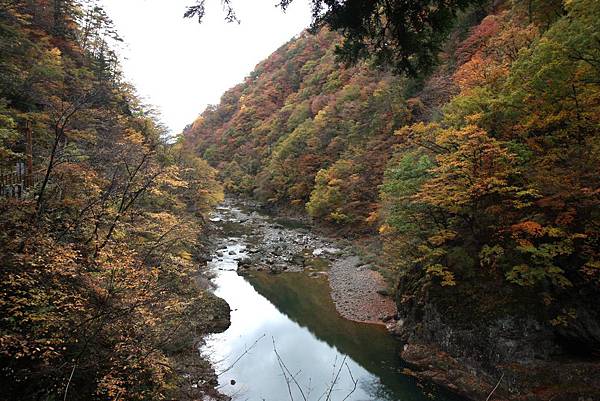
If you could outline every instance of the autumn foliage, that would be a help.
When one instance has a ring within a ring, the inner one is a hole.
[[[599,310],[587,302],[600,292],[599,200],[599,56],[600,9],[597,1],[579,0],[564,2],[545,0],[528,2],[502,2],[462,13],[439,58],[444,61],[424,80],[394,76],[363,63],[350,68],[336,65],[333,54],[339,36],[324,29],[314,35],[304,34],[286,44],[256,68],[246,81],[225,94],[220,105],[209,108],[185,133],[199,153],[219,169],[228,190],[252,195],[268,203],[304,208],[315,220],[345,233],[381,235],[384,264],[398,281],[398,300],[426,296],[430,284],[489,294],[487,287],[501,289],[502,296],[534,302],[535,319],[555,325],[558,335],[581,341],[587,348],[600,349],[600,335],[589,316],[600,317]]]
[[[152,111],[140,104],[131,87],[123,81],[112,49],[118,39],[102,8],[87,7],[75,2],[57,0],[34,2],[0,2],[0,165],[5,173],[28,156],[26,133],[31,132],[35,185],[28,187],[20,197],[0,197],[0,399],[133,400],[199,398],[207,388],[191,384],[206,376],[207,363],[197,357],[196,340],[219,323],[213,318],[227,312],[227,307],[195,284],[196,256],[205,215],[222,196],[213,168],[186,149],[182,137],[168,143]]]

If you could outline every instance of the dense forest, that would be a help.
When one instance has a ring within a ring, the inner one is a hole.
[[[270,209],[308,217],[323,232],[349,240],[385,278],[397,307],[391,331],[404,341],[403,358],[419,368],[410,374],[435,381],[472,399],[497,399],[570,401],[598,399],[600,392],[600,135],[600,2],[596,0],[426,0],[412,1],[312,0],[314,25],[278,49],[177,136],[169,136],[155,110],[144,104],[120,71],[118,49],[122,41],[106,11],[92,0],[0,0],[0,400],[175,400],[222,399],[212,366],[198,354],[198,341],[206,334],[227,328],[229,307],[199,283],[198,272],[210,224],[208,216],[227,194],[256,201]],[[184,15],[203,19],[204,0],[197,0]],[[223,0],[227,21],[238,21],[230,0]],[[281,0],[284,10],[292,0]]]
[[[0,154],[3,195],[0,199],[0,400],[197,399],[206,389],[190,386],[205,378],[208,364],[196,358],[195,343],[201,335],[223,324],[214,318],[228,314],[225,303],[197,287],[193,275],[204,216],[223,195],[213,169],[182,146],[180,137],[167,141],[165,130],[122,77],[114,50],[121,41],[105,12],[98,6],[66,0],[46,1],[0,1]]]
[[[461,357],[497,378],[500,374],[499,366],[519,362],[546,361],[561,354],[565,376],[571,375],[569,362],[600,353],[600,310],[596,302],[600,288],[600,125],[600,3],[592,0],[505,2],[472,6],[457,14],[454,26],[443,42],[437,65],[401,73],[383,67],[376,57],[351,65],[338,63],[348,40],[325,27],[299,35],[267,58],[241,83],[224,94],[219,105],[208,108],[185,132],[185,141],[218,170],[227,191],[253,197],[266,204],[308,213],[313,220],[340,234],[356,238],[379,238],[379,264],[394,286],[399,312],[408,322],[400,334],[406,339],[433,342],[455,357]],[[555,373],[547,371],[533,381],[560,388]],[[475,335],[482,323],[501,328]],[[513,381],[526,381],[526,375],[515,367]]]

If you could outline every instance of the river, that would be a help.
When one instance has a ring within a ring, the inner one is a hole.
[[[331,299],[327,276],[301,271],[286,272],[274,275],[263,271],[254,271],[238,275],[238,262],[249,254],[258,241],[265,241],[263,237],[257,238],[246,228],[249,212],[228,203],[217,210],[212,219],[221,231],[217,243],[218,250],[208,264],[216,294],[228,302],[231,309],[231,325],[225,332],[208,336],[200,352],[212,361],[219,377],[220,391],[237,400],[277,401],[292,400],[341,400],[421,401],[434,399],[443,401],[458,400],[435,386],[422,386],[410,376],[401,374],[405,366],[399,356],[402,344],[392,337],[383,326],[353,322],[340,317]],[[261,216],[263,226],[278,225],[268,217]],[[306,231],[298,231],[300,237],[307,238]],[[320,245],[309,240],[307,247]],[[296,228],[286,228],[294,235]]]

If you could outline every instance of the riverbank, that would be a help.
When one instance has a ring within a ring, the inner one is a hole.
[[[207,252],[203,257],[210,265],[216,263],[225,264],[217,270],[230,270],[241,276],[252,276],[254,272],[272,275],[305,272],[315,281],[326,280],[329,288],[329,294],[338,314],[349,321],[385,326],[391,336],[402,337],[403,320],[399,318],[395,301],[388,294],[388,287],[382,275],[360,257],[354,243],[346,240],[327,237],[301,216],[281,212],[261,213],[260,205],[250,200],[228,198],[218,208],[211,219],[210,237],[207,246]],[[446,353],[426,351],[434,348],[434,344],[424,347],[412,343],[405,337],[405,348],[396,352],[410,364],[403,369],[403,373],[413,377],[424,383],[433,383],[470,399],[477,400],[491,386],[482,377],[474,377],[468,370],[458,368],[456,360],[453,365],[448,365]],[[205,287],[215,286],[210,279],[215,277],[209,268],[202,281]],[[246,244],[241,253],[239,248],[230,248],[238,237]],[[442,366],[454,366],[451,372]],[[234,262],[237,268],[227,264]]]
[[[240,237],[246,245],[243,253],[231,255],[226,243],[212,244],[218,262],[233,257],[238,265],[236,274],[253,277],[258,273],[271,276],[286,272],[304,272],[317,283],[325,279],[337,313],[350,321],[385,324],[389,331],[404,342],[404,348],[396,352],[409,364],[402,371],[425,383],[431,382],[471,400],[532,400],[596,401],[595,395],[600,389],[596,380],[578,372],[599,370],[596,362],[567,359],[564,364],[535,359],[547,359],[552,352],[550,341],[551,335],[533,321],[501,318],[502,306],[492,309],[484,324],[473,329],[468,322],[477,312],[471,307],[461,310],[454,308],[455,300],[470,296],[455,290],[440,292],[439,300],[449,308],[444,312],[437,311],[431,295],[439,291],[430,288],[421,300],[397,300],[402,309],[398,314],[395,301],[387,295],[386,284],[382,276],[359,256],[360,250],[351,242],[322,235],[305,220],[259,213],[259,206],[253,202],[228,199],[223,206],[229,213],[228,221],[224,222],[217,216],[213,222],[218,238]],[[562,375],[557,369],[562,366],[565,370]],[[482,306],[488,303],[480,300]]]
[[[305,392],[331,389],[336,395],[333,399],[363,400],[392,401],[425,401],[434,396],[441,401],[463,401],[435,386],[420,384],[414,377],[401,373],[408,367],[400,358],[402,344],[390,334],[382,324],[390,312],[385,310],[381,301],[371,309],[359,309],[361,304],[373,304],[364,297],[387,298],[381,286],[384,280],[359,260],[349,243],[322,236],[301,221],[279,218],[258,213],[251,204],[228,200],[212,214],[210,250],[204,257],[208,260],[203,284],[214,287],[214,293],[228,302],[231,309],[231,326],[223,333],[208,336],[201,354],[212,361],[219,378],[218,389],[229,396],[273,400],[289,399],[274,347],[286,365],[295,372],[303,372],[297,378]],[[335,305],[332,294],[336,289],[341,295]],[[362,287],[348,287],[349,283],[361,283]],[[345,368],[337,376],[335,366]],[[379,324],[364,324],[357,321],[365,321]],[[310,396],[306,399],[316,399],[319,394]],[[393,306],[393,300],[388,298],[388,305]]]
[[[192,277],[193,286],[202,296],[190,315],[188,323],[190,328],[175,338],[171,339],[169,346],[171,352],[170,356],[173,362],[173,369],[179,379],[177,383],[179,401],[196,401],[200,399],[204,401],[231,401],[229,397],[218,391],[218,376],[209,359],[198,353],[198,349],[203,345],[206,336],[224,332],[230,327],[230,307],[226,301],[212,293],[205,268],[201,268],[199,272]]]
[[[331,290],[331,296],[338,312],[345,318],[352,321],[375,324],[389,324],[397,314],[394,300],[387,293],[387,284],[382,276],[358,256],[355,246],[349,241],[331,238],[318,234],[304,221],[295,219],[271,217],[257,212],[258,206],[250,201],[235,200],[235,205],[242,209],[232,211],[234,221],[238,222],[241,227],[234,229],[231,225],[224,230],[235,230],[229,234],[243,235],[249,243],[247,251],[248,256],[239,260],[240,274],[250,271],[265,271],[274,274],[305,271],[310,272],[311,277],[327,277]],[[234,201],[230,199],[223,204],[230,208]],[[215,254],[223,256],[224,249],[217,249]],[[218,219],[212,223],[218,223]]]

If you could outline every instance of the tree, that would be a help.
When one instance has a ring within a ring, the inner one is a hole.
[[[183,399],[182,391],[194,399],[204,398],[204,389],[191,386],[206,375],[190,357],[197,335],[208,331],[215,311],[225,318],[228,308],[197,286],[191,276],[197,267],[194,257],[207,213],[223,196],[213,168],[193,154],[193,149],[181,140],[173,144],[165,141],[165,132],[151,111],[140,103],[131,87],[121,80],[111,43],[117,37],[102,8],[87,9],[86,3],[65,0],[0,1],[0,166],[6,168],[21,157],[32,136],[34,167],[43,177],[18,199],[0,196],[0,371],[0,399],[102,400],[107,399]]]
[[[312,0],[313,28],[314,32],[324,26],[339,32],[344,36],[344,42],[335,50],[341,61],[354,63],[359,60],[371,58],[379,66],[390,66],[397,72],[403,72],[413,76],[423,73],[430,72],[435,63],[442,44],[446,38],[458,12],[466,9],[470,6],[483,4],[484,0],[421,0],[415,1],[389,0]],[[196,17],[201,21],[205,13],[204,0],[198,0],[196,5],[189,7],[184,16],[188,17]],[[222,1],[227,14],[226,21],[238,21],[229,0]],[[279,5],[284,11],[294,0],[281,0]]]

